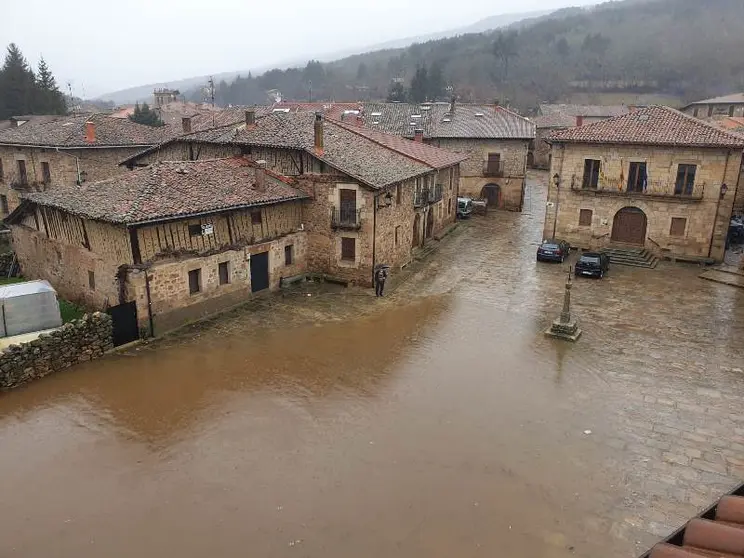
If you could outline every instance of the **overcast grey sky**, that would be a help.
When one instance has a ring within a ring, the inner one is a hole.
[[[518,2],[503,0],[372,0],[364,3],[345,0],[132,0],[112,2],[105,0],[3,0],[0,22],[0,42],[16,42],[34,67],[43,53],[61,86],[71,80],[76,95],[91,97],[123,88],[213,73],[242,70],[321,55],[326,53],[459,27],[493,15],[593,4],[598,0],[522,0]]]

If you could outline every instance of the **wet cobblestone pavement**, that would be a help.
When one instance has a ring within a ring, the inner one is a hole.
[[[399,275],[383,300],[366,291],[306,283],[283,295],[262,297],[222,317],[0,396],[1,556],[291,556],[356,557],[507,556],[511,557],[630,556],[641,553],[744,478],[744,290],[698,279],[699,267],[663,263],[654,271],[613,266],[605,280],[577,280],[572,291],[573,311],[585,333],[576,345],[545,338],[543,332],[560,310],[566,266],[535,263],[534,254],[541,235],[545,196],[542,174],[531,176],[524,214],[494,212],[463,224],[442,242],[436,255]]]

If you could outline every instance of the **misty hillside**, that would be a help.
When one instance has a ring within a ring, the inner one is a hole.
[[[448,98],[452,89],[465,101],[507,101],[527,111],[539,103],[560,100],[579,92],[593,91],[612,92],[663,93],[684,100],[692,100],[744,89],[744,1],[737,0],[624,0],[586,9],[569,9],[517,25],[507,31],[464,35],[412,45],[403,49],[388,49],[352,56],[326,64],[311,62],[304,68],[270,71],[258,77],[240,79],[231,84],[221,83],[216,95],[219,104],[245,104],[265,102],[267,90],[279,89],[286,100],[374,100],[388,97],[393,79],[399,82],[393,90],[395,100],[406,94],[414,101],[422,98]],[[418,78],[413,80],[418,68],[425,67],[434,77],[423,89]],[[414,91],[409,88],[416,81]]]
[[[463,27],[420,36],[408,37],[373,45],[369,45],[322,55],[319,53],[315,56],[320,60],[331,61],[350,56],[355,54],[386,49],[403,48],[415,43],[429,41],[469,33],[477,33],[502,28],[526,20],[550,14],[550,11],[532,11],[534,12],[501,14],[485,18],[470,25]],[[162,82],[137,86],[99,96],[98,98],[118,104],[133,103],[137,101],[151,101],[153,89],[166,87],[179,90],[183,92],[196,88],[203,88],[207,83],[210,77],[205,75],[181,79],[169,82]],[[212,77],[216,82],[225,81],[230,82],[240,75],[249,75],[249,70],[243,70],[216,74]],[[299,59],[279,65],[282,69],[296,66],[303,67],[308,60]],[[253,68],[251,71],[254,75],[263,73],[271,69],[271,66]]]

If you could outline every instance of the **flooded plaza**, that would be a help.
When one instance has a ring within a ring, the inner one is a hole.
[[[122,557],[141,556],[380,557],[493,557],[636,556],[744,479],[744,291],[698,278],[700,267],[662,262],[655,271],[613,266],[605,280],[577,280],[572,291],[573,310],[584,332],[578,344],[547,339],[543,333],[560,311],[567,266],[535,263],[545,209],[545,175],[531,175],[523,214],[496,212],[464,223],[383,300],[364,292],[316,287],[258,299],[241,309],[163,339],[86,364],[0,396],[0,526],[0,556]]]

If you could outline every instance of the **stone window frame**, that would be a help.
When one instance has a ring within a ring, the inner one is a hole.
[[[340,261],[348,263],[356,263],[357,255],[357,238],[350,236],[342,236],[340,239]],[[353,253],[349,258],[349,247],[351,247]],[[345,256],[344,245],[346,245],[346,258]]]
[[[675,238],[683,238],[687,236],[688,226],[688,217],[671,217],[670,220],[669,236]],[[676,234],[674,233],[675,229],[675,223],[680,223],[678,222],[683,221],[682,233]]]
[[[218,262],[218,283],[220,286],[229,285],[231,282],[231,264],[230,260],[225,260],[227,261]],[[224,277],[223,274],[223,269],[224,271]]]
[[[602,160],[589,157],[584,157],[583,162],[581,188],[586,189],[595,190],[599,188],[599,184],[602,172]],[[587,172],[587,163],[592,162],[590,172]],[[594,169],[595,165],[592,163],[597,163],[596,168],[596,174]],[[589,177],[589,181],[587,183],[587,177]],[[594,179],[596,175],[596,182]]]
[[[88,282],[89,288],[91,291],[95,291],[96,289],[95,276],[95,272],[92,270],[88,270]]]
[[[294,244],[289,244],[284,247],[285,266],[290,266],[294,264]]]
[[[29,181],[28,180],[28,170],[25,159],[17,159],[16,164],[18,172],[18,183],[21,185],[28,185]]]
[[[51,168],[49,161],[40,161],[41,170],[42,174],[42,184],[48,185],[52,183]]]
[[[591,227],[593,220],[593,209],[581,208],[579,211],[579,216],[578,227]],[[588,214],[588,223],[587,219],[581,219]]]
[[[680,166],[695,167],[695,170],[691,187],[689,192],[694,193],[695,187],[699,182],[698,181],[700,175],[703,168],[700,162],[701,161],[689,159],[680,159],[672,162],[673,173],[671,179],[671,184],[674,188],[675,195],[685,195],[686,188],[682,187],[681,194],[677,193],[677,181],[679,174]]]
[[[201,267],[192,269],[188,270],[187,274],[187,278],[190,296],[198,295],[203,291]],[[195,276],[196,280],[192,280]]]

